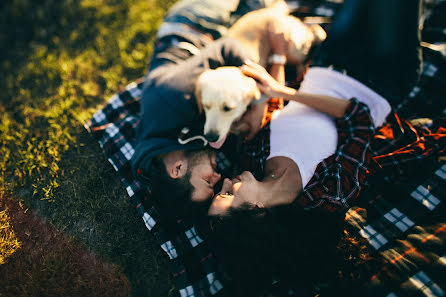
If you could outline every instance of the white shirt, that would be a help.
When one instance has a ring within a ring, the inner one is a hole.
[[[318,164],[326,158],[335,153],[338,140],[337,129],[333,118],[298,102],[291,101],[284,109],[274,112],[271,122],[270,153],[268,159],[280,156],[287,157],[294,161],[298,167],[301,175],[303,188],[312,177]],[[380,95],[358,81],[337,71],[320,67],[311,67],[306,74],[299,90],[303,93],[325,95],[346,100],[354,98],[369,106],[372,119],[376,127],[382,126],[391,109],[390,104]]]

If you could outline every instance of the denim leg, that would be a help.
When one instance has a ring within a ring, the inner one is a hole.
[[[225,34],[230,20],[230,16],[232,12],[236,11],[240,0],[181,0],[175,4],[172,8],[170,8],[164,20],[166,22],[175,22],[188,24],[206,33],[209,33],[216,39]]]
[[[394,106],[398,105],[407,95],[417,81],[420,73],[421,58],[419,24],[420,0],[346,0],[344,5],[336,16],[326,39],[316,53],[313,66],[325,66],[332,65],[336,68],[345,69],[349,75],[367,85],[383,96]]]
[[[215,40],[225,35],[228,27],[244,14],[250,11],[270,6],[274,2],[278,0],[205,0],[181,0],[174,5],[168,12],[164,20],[166,22],[174,22],[188,24],[200,30],[204,33],[210,33]]]
[[[258,9],[270,7],[277,2],[280,2],[277,0],[240,0],[239,6],[238,6],[236,11],[235,12],[231,14],[230,25],[231,25],[237,21],[240,17],[247,13]]]

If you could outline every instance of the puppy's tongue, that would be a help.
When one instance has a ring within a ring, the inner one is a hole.
[[[224,143],[226,139],[226,137],[225,135],[222,139],[216,142],[209,142],[209,144],[212,148],[216,149],[220,149],[221,147]]]

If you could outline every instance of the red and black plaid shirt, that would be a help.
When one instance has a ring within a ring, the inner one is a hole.
[[[350,201],[358,196],[367,173],[369,164],[372,160],[372,152],[370,148],[370,142],[375,132],[375,128],[372,121],[368,107],[356,99],[352,99],[344,117],[336,121],[338,133],[338,145],[336,153],[322,161],[317,167],[314,175],[302,192],[297,198],[294,203],[306,208],[319,208],[331,212],[348,208]]]

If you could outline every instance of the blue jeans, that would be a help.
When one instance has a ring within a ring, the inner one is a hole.
[[[180,23],[189,25],[205,33],[210,33],[215,40],[225,35],[228,27],[244,14],[250,11],[270,6],[275,0],[181,0],[174,5],[168,12],[164,20],[166,22]]]
[[[395,107],[405,99],[419,78],[421,67],[421,60],[419,18],[421,9],[419,0],[345,0],[344,4],[335,17],[326,39],[317,50],[313,60],[313,66],[320,66],[324,67],[332,65],[336,69],[345,70],[349,76],[353,77],[374,90],[385,98]]]
[[[185,50],[179,50],[178,42],[187,43],[198,50],[204,49],[212,40],[204,34],[211,34],[214,40],[224,36],[229,26],[245,14],[254,10],[271,6],[276,0],[181,0],[169,9],[158,34],[158,38],[155,45],[149,68],[149,72],[166,63],[174,63],[188,58],[194,54]],[[161,29],[165,25],[174,24],[174,26],[165,30]],[[183,23],[188,26],[182,26]]]

